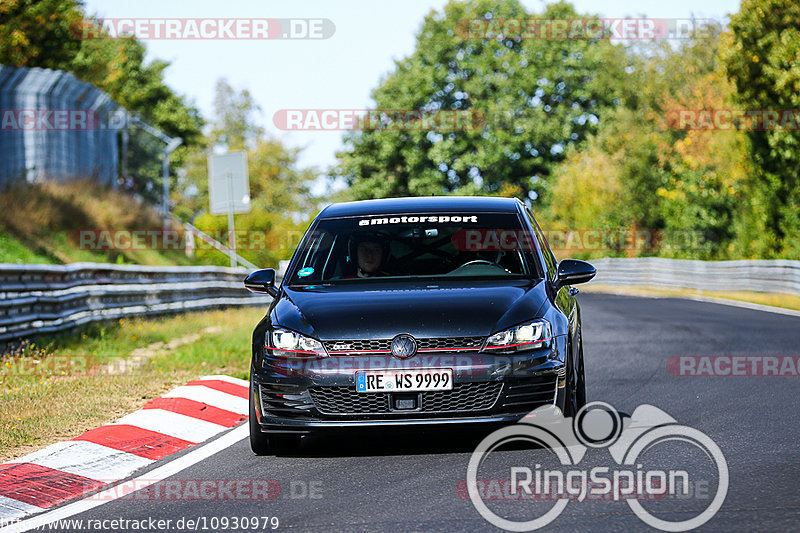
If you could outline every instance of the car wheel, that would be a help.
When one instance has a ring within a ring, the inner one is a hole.
[[[255,454],[260,456],[276,454],[286,454],[296,451],[299,446],[301,436],[293,434],[271,434],[262,432],[257,420],[255,409],[254,392],[251,380],[250,392],[249,413],[250,447]]]
[[[583,351],[581,342],[575,363],[577,368],[574,373],[568,367],[568,375],[565,399],[565,405],[564,412],[566,417],[575,417],[578,412],[586,403],[586,394],[585,379],[583,361]]]
[[[565,391],[564,410],[564,416],[568,418],[573,418],[576,414],[578,409],[577,405],[576,390],[576,385],[574,382],[574,377],[570,374],[567,380]]]
[[[575,393],[576,399],[576,412],[586,405],[587,401],[586,392],[585,376],[583,351],[581,342],[579,350],[578,376]]]
[[[268,435],[262,432],[257,421],[252,380],[251,379],[249,399],[249,424],[250,442],[251,450],[257,455],[261,456],[270,454],[270,443]]]

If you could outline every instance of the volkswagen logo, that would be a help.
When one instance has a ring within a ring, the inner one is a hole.
[[[391,351],[393,356],[399,359],[407,359],[415,355],[417,348],[417,342],[413,337],[407,334],[400,334],[393,339],[391,345]]]

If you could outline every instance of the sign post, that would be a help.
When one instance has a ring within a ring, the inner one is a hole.
[[[215,215],[228,214],[229,252],[232,268],[238,264],[236,250],[236,241],[234,221],[234,213],[245,213],[250,211],[249,181],[246,152],[240,151],[219,155],[209,155],[208,160],[210,213]]]

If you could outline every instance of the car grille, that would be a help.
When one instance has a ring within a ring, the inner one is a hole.
[[[312,401],[307,392],[299,387],[292,385],[285,385],[264,383],[260,385],[260,396],[262,411],[266,416],[288,417],[309,416],[314,406]]]
[[[330,341],[324,341],[325,350],[329,352],[346,353],[348,354],[353,353],[373,351],[381,351],[389,353],[390,351],[391,340],[352,340]]]
[[[436,350],[459,351],[460,349],[481,348],[483,341],[483,337],[455,337],[451,338],[424,338],[418,340],[418,350]]]
[[[349,355],[368,354],[369,352],[390,353],[391,349],[391,339],[377,339],[375,340],[333,340],[324,342],[325,349],[332,355]],[[447,337],[445,338],[416,338],[418,351],[448,351],[452,352],[467,351],[474,351],[482,347],[484,337]]]
[[[516,412],[529,411],[548,404],[553,404],[555,400],[556,390],[556,384],[559,374],[555,373],[540,376],[534,380],[527,380],[517,383],[509,383],[500,405],[501,409],[506,412]]]
[[[321,414],[329,415],[397,414],[424,413],[448,413],[464,411],[479,411],[491,409],[500,395],[503,384],[498,382],[478,382],[474,383],[456,383],[452,391],[435,391],[416,393],[421,395],[421,404],[417,410],[391,410],[391,396],[395,393],[357,393],[354,388],[341,386],[327,387],[311,387],[310,393],[316,407]]]

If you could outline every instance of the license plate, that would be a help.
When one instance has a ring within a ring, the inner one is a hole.
[[[428,391],[444,391],[453,389],[452,369],[401,370],[373,370],[356,372],[356,392],[405,392]]]

